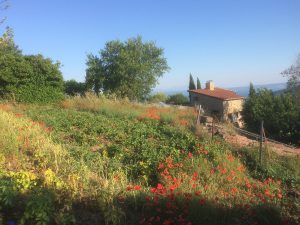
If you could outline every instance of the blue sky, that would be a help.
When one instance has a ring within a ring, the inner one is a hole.
[[[6,26],[13,27],[15,34],[15,40],[25,54],[35,54],[40,53],[55,60],[61,61],[63,65],[62,70],[65,79],[75,79],[83,82],[85,75],[86,53],[97,53],[104,45],[106,41],[117,39],[123,40],[140,35],[146,40],[154,40],[158,46],[163,47],[171,70],[160,79],[157,89],[183,88],[188,86],[189,73],[199,77],[202,83],[213,79],[218,87],[232,87],[248,85],[250,81],[257,84],[285,82],[286,78],[281,77],[280,72],[292,64],[300,50],[300,0],[293,0],[214,0],[199,1],[183,0],[115,0],[105,1],[97,0],[76,1],[67,0],[63,1],[55,0],[10,0],[11,7],[6,11],[0,13],[7,16],[6,23],[0,27],[1,34]]]

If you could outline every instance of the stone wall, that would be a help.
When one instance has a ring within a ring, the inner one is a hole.
[[[190,93],[190,101],[192,105],[199,105],[203,108],[206,115],[213,115],[217,116],[220,120],[225,120],[229,119],[227,115],[235,114],[236,117],[240,118],[240,111],[242,110],[244,101],[243,99],[231,100],[227,100],[227,101],[203,95],[191,92]]]
[[[200,104],[203,109],[204,109],[205,113],[209,115],[212,113],[223,113],[223,101],[220,99],[210,97],[203,95],[190,92],[191,102],[192,105],[198,105]]]
[[[244,102],[244,99],[235,99],[237,100],[232,100],[224,101],[223,104],[224,111],[223,112],[224,118],[222,119],[226,120],[228,119],[228,115],[233,114],[237,117],[238,121],[241,117],[240,112],[242,111]]]

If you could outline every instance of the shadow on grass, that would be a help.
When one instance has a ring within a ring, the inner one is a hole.
[[[15,225],[19,224],[30,225],[34,224],[47,225],[45,224],[54,225],[66,224],[87,225],[85,224],[94,225],[100,225],[105,224],[102,212],[97,201],[92,199],[87,199],[75,200],[65,198],[61,199],[57,198],[54,190],[43,188],[37,192],[35,191],[29,194],[23,194],[19,193],[15,194],[10,205],[0,204],[0,225]]]
[[[33,213],[46,212],[47,219],[43,220],[38,218],[43,218],[37,214],[33,217],[28,217],[25,223],[26,225],[37,224],[62,224],[63,219],[65,219],[65,224],[69,224],[84,225],[82,224],[95,225],[109,224],[148,225],[208,225],[249,225],[268,225],[297,224],[288,221],[281,217],[280,209],[275,206],[266,204],[254,205],[244,205],[232,204],[224,202],[222,204],[217,201],[209,201],[199,196],[185,193],[181,194],[171,194],[165,195],[161,194],[147,195],[141,191],[134,191],[130,193],[125,193],[127,197],[119,197],[114,199],[112,205],[108,205],[104,212],[99,206],[101,199],[96,200],[92,199],[83,199],[80,201],[74,201],[70,200],[70,215],[65,214],[65,218],[60,218],[60,222],[57,221],[58,212],[68,206],[63,204],[66,200],[54,202],[49,202],[49,196],[55,195],[52,191],[47,189],[42,191],[31,207],[36,206],[28,212]],[[24,195],[18,195],[14,204],[10,207],[1,207],[2,224],[19,224],[21,217],[28,208],[28,196]],[[117,207],[122,213],[112,215],[116,210]],[[116,222],[111,222],[113,217],[120,217],[115,219]],[[46,204],[41,204],[44,200]],[[37,223],[41,221],[45,223]],[[104,216],[105,214],[109,219]]]
[[[275,206],[267,204],[253,205],[231,205],[228,203],[222,204],[215,201],[209,201],[204,199],[199,196],[190,196],[185,194],[173,198],[170,196],[159,196],[157,201],[155,198],[150,198],[144,194],[140,194],[133,197],[126,198],[123,204],[123,208],[126,213],[126,219],[123,224],[170,225],[192,225],[231,225],[235,224],[238,225],[242,224],[271,225],[294,224],[281,217],[280,209]]]

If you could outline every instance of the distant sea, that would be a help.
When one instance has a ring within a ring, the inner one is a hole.
[[[269,89],[275,92],[280,91],[286,89],[286,83],[276,83],[274,84],[255,85],[253,86],[257,89],[262,89],[264,88]],[[166,94],[167,95],[171,95],[179,93],[181,93],[187,96],[188,96],[188,94],[187,89],[180,88],[174,89],[165,89],[157,90],[153,91],[153,93],[162,92]],[[231,90],[244,97],[247,97],[249,92],[249,86],[241,86],[243,87],[239,87],[223,88],[226,89]]]

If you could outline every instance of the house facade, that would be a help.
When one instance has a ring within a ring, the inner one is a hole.
[[[191,105],[200,105],[206,115],[212,116],[217,118],[222,121],[228,121],[239,122],[241,117],[240,113],[243,109],[244,97],[241,96],[230,90],[215,87],[213,81],[207,81],[205,89],[189,90],[190,101]]]

